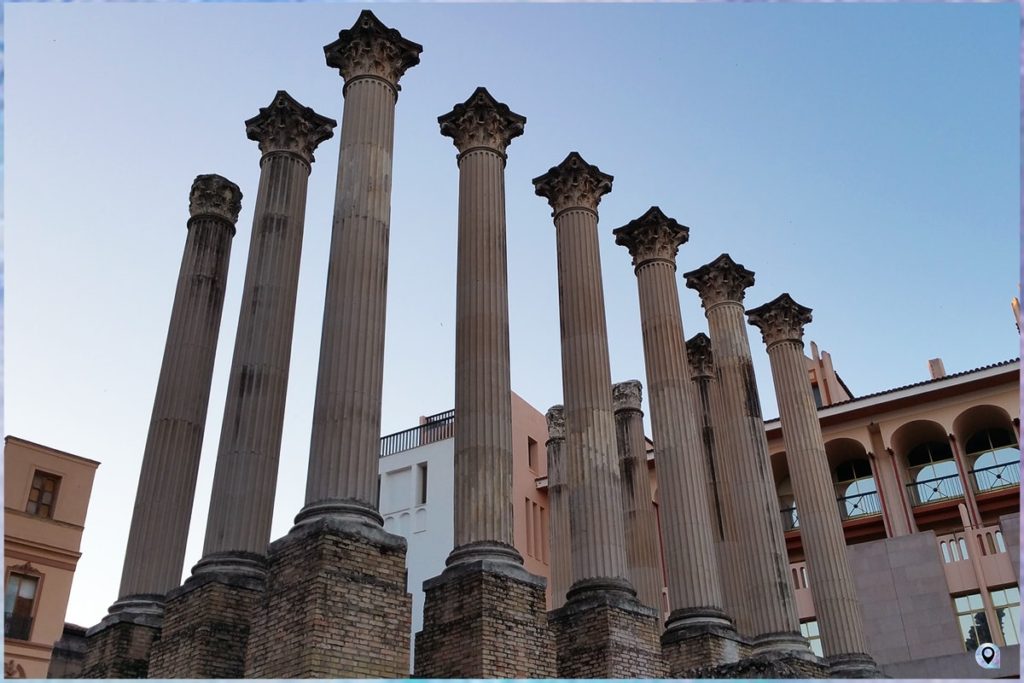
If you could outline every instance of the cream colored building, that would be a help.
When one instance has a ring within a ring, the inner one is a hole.
[[[5,502],[5,620],[4,671],[7,678],[46,678],[53,645],[61,636],[75,569],[80,555],[80,545],[95,473],[98,462],[11,436],[5,438],[4,458]]]

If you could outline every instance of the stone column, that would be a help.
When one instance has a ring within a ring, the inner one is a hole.
[[[800,305],[785,293],[772,301],[747,312],[750,323],[760,329],[769,355],[780,414],[780,420],[794,493],[800,513],[800,532],[807,560],[810,587],[816,611],[824,654],[830,663],[832,676],[843,678],[879,676],[879,672],[867,650],[867,643],[858,596],[847,558],[847,549],[815,403],[807,378],[803,339],[803,327],[812,320],[811,309]]]
[[[623,520],[629,577],[642,604],[656,610],[661,624],[663,573],[659,547],[658,524],[653,504],[646,454],[646,443],[641,406],[642,386],[637,379],[613,384],[612,391],[623,504]]]
[[[552,615],[558,646],[559,677],[644,677],[660,675],[656,611],[641,606],[629,581],[621,511],[621,492],[616,451],[607,334],[597,232],[597,207],[602,196],[610,191],[613,178],[572,152],[558,165],[533,181],[538,195],[547,198],[553,210],[556,231],[562,351],[562,366],[570,504],[572,585],[565,606]]]
[[[686,341],[687,357],[696,392],[695,398],[707,467],[708,479],[708,498],[711,515],[711,521],[717,548],[723,537],[720,497],[717,488],[716,460],[714,442],[714,431],[711,421],[711,402],[712,386],[714,375],[713,355],[710,338],[702,332]],[[720,574],[723,580],[723,600],[727,614],[732,614],[729,592],[734,591],[725,582],[728,575],[722,567],[722,560],[719,556]]]
[[[570,492],[567,487],[567,464],[565,460],[565,430],[564,407],[556,404],[547,411],[546,416],[549,437],[546,443],[547,457],[549,519],[550,579],[551,610],[564,606],[566,594],[571,586],[571,562],[570,547],[571,543],[569,503]]]
[[[339,39],[324,47],[328,66],[338,69],[344,81],[344,102],[334,214],[306,490],[305,505],[296,518],[296,523],[325,516],[360,518],[379,527],[383,524],[378,511],[377,488],[381,411],[394,122],[400,79],[407,69],[418,64],[422,46],[403,38],[397,30],[385,26],[368,10],[363,10],[352,27],[339,33]]]
[[[715,350],[715,371],[719,398],[712,405],[716,452],[721,468],[717,472],[725,538],[723,544],[727,570],[735,572],[729,584],[741,589],[734,603],[743,606],[735,616],[738,629],[744,636],[753,637],[752,654],[776,654],[795,653],[802,657],[813,657],[805,640],[800,636],[793,589],[768,456],[766,439],[742,305],[745,289],[754,284],[754,274],[723,254],[709,264],[685,274],[687,286],[698,291],[707,316],[711,340]]]
[[[218,175],[199,175],[193,183],[190,196],[188,232],[178,278],[154,405],[144,453],[118,598],[101,624],[88,632],[85,677],[146,677],[149,657],[148,643],[160,632],[165,594],[180,583],[206,419],[217,340],[220,328],[231,245],[243,196],[236,184]],[[125,648],[106,641],[138,642],[135,656],[127,658],[114,652]]]
[[[153,652],[150,674],[155,677],[241,677],[252,609],[262,590],[275,495],[287,389],[308,180],[317,145],[333,136],[335,122],[298,103],[287,93],[279,90],[270,105],[245,122],[247,138],[257,142],[262,153],[251,240],[215,472],[203,555],[186,583],[168,595],[163,633]]]
[[[522,133],[526,119],[479,87],[467,100],[438,118],[442,135],[452,138],[459,153],[459,196],[455,364],[454,521],[455,544],[442,574],[425,582],[424,628],[416,637],[415,675],[419,678],[541,678],[555,675],[554,656],[547,625],[544,579],[526,572],[521,556],[512,544],[512,436],[504,173],[508,144]]]
[[[344,81],[344,104],[332,233],[304,507],[298,512],[293,530],[270,546],[266,597],[255,614],[246,660],[246,678],[395,678],[409,675],[411,596],[406,592],[405,539],[383,531],[377,494],[394,119],[400,77],[418,61],[422,47],[381,23],[369,10],[363,10],[351,28],[339,32],[339,39],[324,47],[327,66],[338,69]]]
[[[644,215],[613,231],[618,244],[629,249],[637,278],[653,435],[656,451],[659,497],[668,579],[669,601],[672,608],[662,641],[671,676],[682,677],[694,666],[735,662],[741,654],[734,627],[724,610],[707,489],[708,471],[695,408],[696,401],[687,361],[678,290],[675,279],[677,250],[688,239],[689,229],[665,215],[658,207],[652,207]]]

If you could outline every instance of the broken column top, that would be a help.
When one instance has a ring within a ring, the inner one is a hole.
[[[804,325],[812,321],[812,309],[798,304],[788,293],[784,293],[775,299],[759,307],[751,309],[746,312],[749,322],[760,329],[764,343],[769,346],[782,341],[795,341],[802,344]]]
[[[549,440],[561,439],[565,439],[565,425],[564,406],[560,404],[550,407],[546,414],[546,418],[548,430]]]
[[[300,104],[285,91],[279,90],[270,105],[260,108],[258,115],[245,121],[247,138],[259,142],[259,148],[264,155],[274,152],[286,152],[294,154],[305,160],[307,164],[312,164],[314,160],[313,152],[319,144],[333,136],[333,129],[337,125],[335,120],[318,114],[310,108]]]
[[[241,206],[242,193],[236,184],[220,175],[214,174],[204,174],[196,177],[192,185],[189,200],[190,217],[207,216],[223,219],[234,225],[237,221]]]
[[[442,135],[453,138],[454,143],[461,153],[480,147],[496,150],[503,155],[513,138],[523,134],[526,117],[511,111],[507,105],[498,101],[483,87],[478,87],[465,102],[454,105],[453,111],[438,117]]]
[[[628,248],[635,267],[654,260],[666,261],[675,266],[675,260],[678,248],[688,240],[689,228],[666,216],[657,206],[653,206],[640,217],[613,231],[616,244]]]
[[[616,383],[612,385],[613,409],[615,413],[626,410],[640,411],[642,399],[642,383],[638,380],[630,380],[622,382]]]
[[[547,198],[553,210],[552,215],[557,218],[558,214],[568,209],[587,209],[595,213],[601,197],[611,191],[613,176],[601,172],[599,168],[586,162],[578,152],[573,151],[558,165],[550,168],[548,172],[532,180],[537,195]]]
[[[360,77],[374,77],[385,81],[396,90],[401,90],[398,81],[407,70],[420,62],[419,56],[423,49],[422,45],[403,38],[398,30],[386,26],[369,10],[363,10],[351,28],[340,31],[338,39],[324,47],[327,65],[338,69],[346,83]]]
[[[718,304],[726,302],[742,303],[746,289],[754,284],[754,273],[733,261],[729,254],[722,254],[712,262],[692,271],[683,274],[687,287],[698,291],[701,297],[703,307],[707,310]]]
[[[686,345],[687,357],[691,371],[692,377],[709,377],[713,376],[713,356],[710,338],[702,332],[695,335],[690,339],[686,341]]]

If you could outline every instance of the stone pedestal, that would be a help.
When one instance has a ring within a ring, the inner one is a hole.
[[[662,655],[669,675],[676,678],[694,678],[699,677],[696,672],[725,663],[734,663],[748,656],[750,650],[748,642],[736,633],[735,629],[704,625],[700,625],[691,628],[681,627],[666,630],[661,636]]]
[[[194,576],[167,596],[161,638],[153,645],[149,671],[149,678],[241,678],[245,671],[245,657],[252,614],[263,594],[263,580],[255,577],[245,577],[230,573],[203,572]],[[263,558],[255,555],[254,561],[262,564]]]
[[[692,670],[690,677],[706,679],[822,679],[831,677],[829,667],[823,662],[813,657],[803,657],[785,653],[764,653],[746,657],[737,662],[713,666],[705,666]]]
[[[373,524],[324,516],[299,525],[269,547],[266,592],[256,608],[251,627],[244,674],[246,678],[404,678],[408,676],[411,621],[411,597],[406,591],[406,539],[388,533]]]
[[[571,591],[565,606],[550,612],[550,621],[557,650],[558,678],[658,678],[666,676],[658,637],[659,621],[655,610],[641,605],[636,598],[620,591],[587,590],[582,592]]]
[[[153,642],[159,639],[162,617],[160,613],[142,613],[125,609],[127,606],[116,603],[111,608],[112,612],[98,625],[88,630],[86,636],[87,647],[81,677],[86,678],[146,678],[148,673],[150,653]]]
[[[439,576],[425,582],[425,627],[416,637],[415,677],[420,678],[556,678],[555,647],[545,610],[545,581],[510,563],[499,563],[481,560],[452,565]]]

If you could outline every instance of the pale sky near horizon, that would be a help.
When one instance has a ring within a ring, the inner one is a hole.
[[[549,207],[529,182],[574,150],[616,179],[601,204],[599,229],[613,380],[645,379],[635,277],[625,248],[615,246],[611,231],[656,205],[692,230],[678,257],[680,274],[727,252],[756,273],[757,284],[746,293],[748,309],[787,291],[815,313],[806,335],[832,354],[836,369],[857,396],[928,378],[927,359],[940,356],[951,373],[1015,357],[1019,347],[1009,303],[1018,292],[1019,128],[1019,10],[1016,4],[374,5],[380,20],[425,46],[421,63],[405,74],[397,107],[382,434],[415,426],[418,417],[452,408],[457,180],[456,151],[435,120],[481,85],[527,119],[525,134],[512,142],[506,171],[513,390],[542,412],[561,399],[555,242]],[[324,63],[322,47],[353,23],[363,4],[216,5],[170,4],[9,4],[5,6],[5,420],[7,433],[100,461],[67,620],[89,626],[103,617],[116,592],[185,232],[190,184],[199,173],[220,173],[239,184],[245,197],[234,244],[185,573],[200,557],[249,241],[260,154],[242,126],[282,88],[321,114],[342,121],[341,77]],[[319,147],[311,175],[273,538],[285,534],[302,502],[318,354],[338,148],[336,136]],[[765,417],[777,415],[768,360],[758,332],[748,329]],[[686,337],[708,329],[698,298],[679,281]]]

